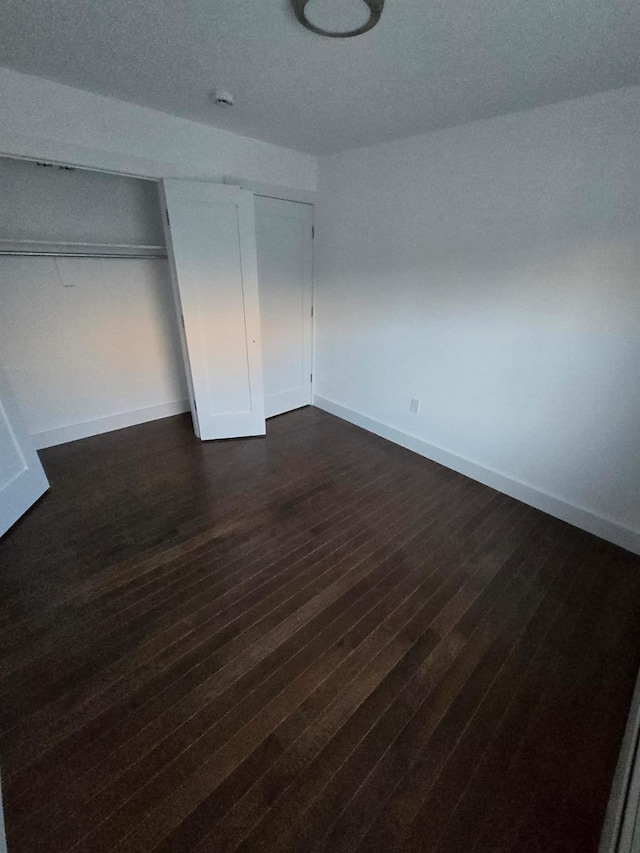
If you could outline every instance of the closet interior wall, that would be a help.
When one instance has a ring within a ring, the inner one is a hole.
[[[0,158],[0,357],[37,447],[44,447],[187,410],[187,393],[163,234],[156,182],[16,160]]]

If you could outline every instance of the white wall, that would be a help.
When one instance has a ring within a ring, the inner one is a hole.
[[[163,227],[157,182],[140,180],[92,171],[39,165],[35,162],[0,157],[0,240],[18,240],[66,242],[96,242],[122,244],[164,245]]]
[[[316,218],[316,345],[315,392],[323,405],[571,521],[640,551],[640,88],[631,88],[320,159]],[[409,413],[410,397],[422,399],[420,414]]]
[[[39,448],[187,410],[187,390],[179,347],[178,332],[167,261],[158,259],[92,259],[0,257],[0,361],[8,374],[29,428]]]
[[[142,107],[9,70],[0,67],[0,154],[70,163],[142,176],[212,179],[230,175],[313,191],[316,185],[316,160],[312,156]]]

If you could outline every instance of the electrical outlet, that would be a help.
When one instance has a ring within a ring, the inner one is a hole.
[[[416,398],[411,398],[410,402],[410,406],[409,408],[411,413],[418,413],[420,410],[420,400]]]

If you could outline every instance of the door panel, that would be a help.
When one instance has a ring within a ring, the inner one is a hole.
[[[23,421],[4,372],[0,368],[0,535],[4,534],[38,499],[50,487],[35,449]]]
[[[167,211],[167,237],[178,309],[182,316],[182,341],[196,432],[203,440],[265,434],[263,384],[253,194],[239,188],[193,181],[164,180],[163,184],[164,198]]]
[[[312,295],[312,237],[313,209],[311,205],[257,196],[255,200],[263,358],[266,417],[270,417],[311,403]]]

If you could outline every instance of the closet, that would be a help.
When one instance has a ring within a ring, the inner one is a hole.
[[[265,418],[311,403],[312,321],[312,206],[217,183],[175,180],[153,181],[0,157],[0,357],[37,447],[44,447],[191,409],[196,433],[204,440],[264,434]]]
[[[34,447],[45,447],[189,410],[196,434],[204,440],[265,434],[267,418],[310,403],[312,382],[312,205],[227,184],[169,179],[158,182],[48,164],[0,158],[0,536],[49,488]]]
[[[5,158],[0,163],[0,361],[19,401],[27,428],[39,448],[182,412],[189,408],[156,183],[94,172],[67,169]]]

